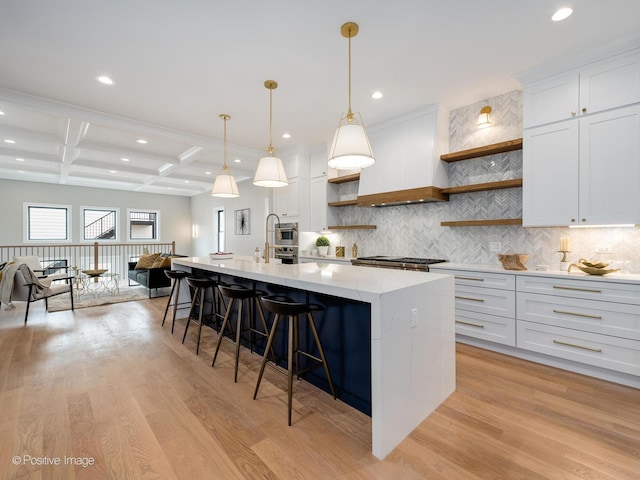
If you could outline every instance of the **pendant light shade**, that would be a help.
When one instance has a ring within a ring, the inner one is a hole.
[[[288,181],[283,163],[280,158],[274,155],[274,148],[272,144],[272,95],[273,91],[278,85],[276,81],[271,80],[267,80],[264,84],[269,91],[270,97],[270,122],[269,145],[268,149],[269,155],[260,159],[253,181],[253,185],[264,187],[283,187],[288,185]]]
[[[254,178],[253,183],[258,186],[269,187],[282,187],[288,185],[288,180],[281,159],[273,156],[268,156],[260,159]]]
[[[335,133],[329,155],[328,162],[328,166],[337,169],[352,169],[369,167],[375,163],[375,159],[363,124],[359,114],[354,114],[351,109],[351,38],[357,35],[359,28],[357,24],[352,22],[348,22],[341,26],[341,33],[343,37],[348,38],[349,42],[349,50],[348,100],[349,100],[347,113],[341,117],[339,125]]]
[[[234,198],[239,197],[239,191],[234,177],[229,173],[226,160],[227,156],[226,127],[226,123],[230,118],[230,116],[226,114],[222,114],[218,116],[224,121],[224,157],[223,170],[222,174],[217,175],[212,188],[211,195],[216,197],[229,198]]]
[[[338,169],[347,169],[364,168],[374,164],[375,160],[365,131],[363,125],[355,123],[347,124],[339,126],[335,133],[331,149],[331,155],[327,166]]]
[[[212,190],[211,195],[213,196],[225,198],[234,198],[239,197],[239,191],[235,179],[232,175],[226,174],[221,174],[216,177]]]

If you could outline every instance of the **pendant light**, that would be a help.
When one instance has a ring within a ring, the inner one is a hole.
[[[273,156],[274,148],[272,144],[272,95],[273,91],[278,85],[276,81],[272,80],[266,80],[263,85],[269,90],[270,102],[270,116],[269,121],[270,125],[269,136],[269,145],[268,150],[269,156],[260,159],[253,181],[254,185],[265,187],[283,187],[289,185],[282,161],[280,158]]]
[[[356,23],[348,22],[341,26],[341,36],[348,38],[349,49],[348,64],[349,68],[348,83],[348,109],[346,115],[342,115],[337,129],[335,133],[329,155],[328,166],[337,169],[352,169],[369,167],[376,162],[359,113],[354,114],[351,109],[351,38],[357,35],[359,28]]]
[[[228,173],[227,158],[227,142],[226,138],[227,134],[227,122],[231,117],[226,114],[220,114],[219,116],[224,122],[224,155],[223,172],[216,177],[211,193],[211,195],[216,197],[231,198],[239,197],[239,193],[236,182],[234,177]]]

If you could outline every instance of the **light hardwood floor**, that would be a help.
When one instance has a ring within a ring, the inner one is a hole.
[[[0,312],[0,478],[5,479],[327,479],[548,479],[640,479],[640,391],[462,345],[457,348],[457,391],[382,462],[370,455],[370,419],[303,381],[295,382],[293,426],[287,428],[285,378],[268,368],[257,401],[251,400],[260,358],[242,350],[238,384],[233,383],[232,345],[225,342],[215,368],[210,367],[216,333],[206,330],[199,357],[195,355],[195,327],[184,346],[180,343],[185,321],[179,323],[172,337],[169,323],[160,326],[166,298],[45,314],[43,305],[33,304],[28,326],[23,326],[24,307]],[[94,466],[63,465],[69,457],[94,460]],[[61,465],[30,465],[42,459],[60,459]],[[27,454],[36,459],[23,464]],[[12,463],[16,455],[22,464]]]

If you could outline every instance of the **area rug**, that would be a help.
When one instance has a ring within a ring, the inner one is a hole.
[[[107,293],[103,293],[95,297],[93,295],[84,293],[79,295],[74,295],[74,308],[84,308],[116,303],[141,300],[145,300],[149,298],[148,291],[145,287],[125,287],[119,288],[119,293],[115,295],[111,295]],[[49,298],[48,300],[49,312],[66,310],[70,310],[71,306],[68,293]]]

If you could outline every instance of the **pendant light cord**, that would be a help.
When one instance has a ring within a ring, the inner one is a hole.
[[[269,154],[271,155],[273,154],[272,137],[272,96],[273,90],[271,89],[269,90],[270,98],[270,106],[269,111],[270,109],[270,116],[269,114],[270,119],[269,122],[270,126],[269,135]]]
[[[351,108],[351,35],[349,35],[348,40],[348,105],[347,120],[351,123],[353,119],[353,114]]]
[[[223,170],[224,173],[228,170],[227,161],[227,120],[230,119],[230,116],[226,114],[221,114],[220,117],[224,122],[223,138],[224,148]]]

